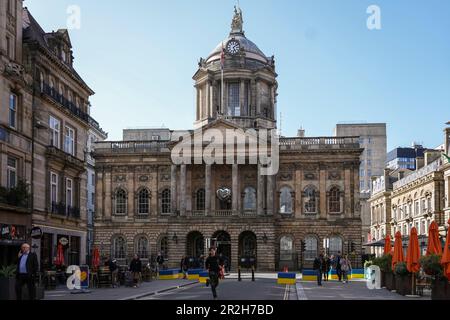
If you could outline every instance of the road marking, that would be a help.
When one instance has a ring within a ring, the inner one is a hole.
[[[285,289],[284,296],[283,300],[289,300],[290,286],[291,285],[286,285]]]
[[[304,291],[304,290],[303,286],[299,283],[296,283],[297,299],[300,300],[308,300],[308,299]]]

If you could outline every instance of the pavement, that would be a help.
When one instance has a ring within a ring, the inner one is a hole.
[[[373,290],[368,289],[364,279],[356,279],[344,284],[337,281],[322,282],[322,286],[318,287],[316,282],[310,281],[302,281],[300,275],[297,279],[297,285],[278,285],[276,281],[277,275],[273,273],[257,273],[255,281],[251,281],[251,273],[243,273],[241,277],[242,281],[238,281],[237,273],[226,274],[226,279],[221,281],[217,289],[219,300],[430,300],[430,295],[426,292],[424,297],[405,297],[385,289]],[[143,283],[137,288],[126,287],[89,289],[90,293],[74,294],[65,287],[61,287],[55,290],[45,292],[45,300],[179,300],[183,301],[190,300],[212,300],[211,288],[194,280],[155,280]]]
[[[45,291],[45,296],[44,300],[134,300],[146,296],[165,292],[168,290],[174,290],[178,288],[182,288],[196,284],[199,282],[195,280],[187,280],[179,279],[177,280],[154,280],[150,282],[144,282],[137,288],[123,286],[116,288],[96,288],[87,290],[91,293],[79,293],[75,294],[73,293],[65,287],[59,287],[55,290],[51,290]]]

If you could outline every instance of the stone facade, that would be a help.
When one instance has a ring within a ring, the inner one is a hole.
[[[258,270],[277,270],[285,266],[295,269],[312,266],[312,260],[320,251],[350,253],[355,266],[361,265],[361,220],[359,200],[359,171],[361,150],[357,137],[281,138],[279,142],[279,172],[275,175],[263,175],[263,164],[249,161],[251,150],[245,153],[245,162],[240,164],[217,161],[210,165],[206,161],[195,162],[196,154],[176,164],[170,155],[187,137],[194,137],[199,130],[221,132],[234,129],[240,134],[249,129],[257,133],[276,128],[276,109],[277,85],[274,58],[265,56],[243,33],[239,12],[236,12],[231,33],[206,59],[200,59],[199,68],[194,77],[197,94],[195,131],[189,130],[183,133],[171,131],[169,141],[164,130],[158,135],[154,129],[144,132],[126,132],[124,141],[96,143],[95,151],[96,171],[96,194],[95,241],[103,256],[112,255],[122,264],[127,263],[133,254],[138,253],[144,260],[150,259],[160,251],[167,257],[169,266],[177,268],[183,255],[197,257],[205,254],[205,248],[213,244],[230,259],[232,269],[236,270],[240,257],[255,256]],[[200,149],[203,155],[210,147],[203,144]],[[234,157],[241,155],[233,143]]]

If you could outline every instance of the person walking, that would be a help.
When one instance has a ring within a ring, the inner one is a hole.
[[[137,288],[140,278],[142,270],[142,265],[141,261],[138,256],[138,255],[135,254],[133,259],[130,264],[130,271],[132,272],[133,278],[134,288]]]
[[[183,256],[180,262],[180,268],[183,274],[183,279],[187,279],[188,265],[188,258],[187,256]]]
[[[30,251],[30,245],[27,243],[23,243],[21,247],[18,257],[18,261],[16,271],[16,285],[15,289],[16,293],[16,300],[22,300],[22,289],[23,285],[27,285],[28,292],[28,296],[29,300],[35,300],[36,287],[35,286],[35,278],[38,272],[39,267],[38,262],[37,255]]]
[[[313,264],[313,268],[316,272],[317,276],[317,280],[318,286],[322,286],[322,271],[323,265],[322,267],[323,259],[323,255],[322,253],[317,257],[316,257]]]
[[[330,269],[331,269],[331,262],[330,258],[326,255],[324,255],[322,263],[322,270],[324,278],[324,281],[328,281]]]
[[[338,253],[335,258],[335,267],[336,273],[338,277],[338,280],[341,281],[342,279],[342,272],[340,260],[341,260],[341,253],[339,250]]]
[[[208,270],[209,274],[209,278],[207,281],[206,286],[211,285],[211,288],[214,300],[217,300],[217,292],[216,288],[218,287],[219,283],[220,262],[218,257],[216,255],[216,251],[214,247],[209,248],[209,255],[205,262],[205,268]]]
[[[340,261],[341,266],[341,270],[343,278],[343,283],[348,283],[348,275],[351,270],[351,263],[346,254]]]
[[[111,275],[112,286],[114,289],[117,285],[118,287],[118,278],[119,270],[117,264],[117,260],[115,259],[109,258],[107,262],[107,267],[108,265]]]

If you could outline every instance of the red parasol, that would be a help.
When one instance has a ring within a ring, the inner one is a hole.
[[[439,229],[437,224],[434,220],[430,225],[429,230],[428,245],[426,254],[427,256],[433,254],[438,255],[442,255],[442,245],[440,240],[439,239]]]
[[[100,256],[99,251],[97,247],[95,247],[93,251],[92,258],[92,268],[95,270],[99,267],[100,263]]]
[[[446,241],[442,257],[441,262],[442,265],[444,269],[444,275],[448,278],[446,279],[450,280],[450,232],[447,233]],[[450,220],[449,218],[448,223],[450,226]]]
[[[64,265],[64,250],[62,244],[58,244],[57,249],[57,253],[55,263],[56,266],[60,266]]]

